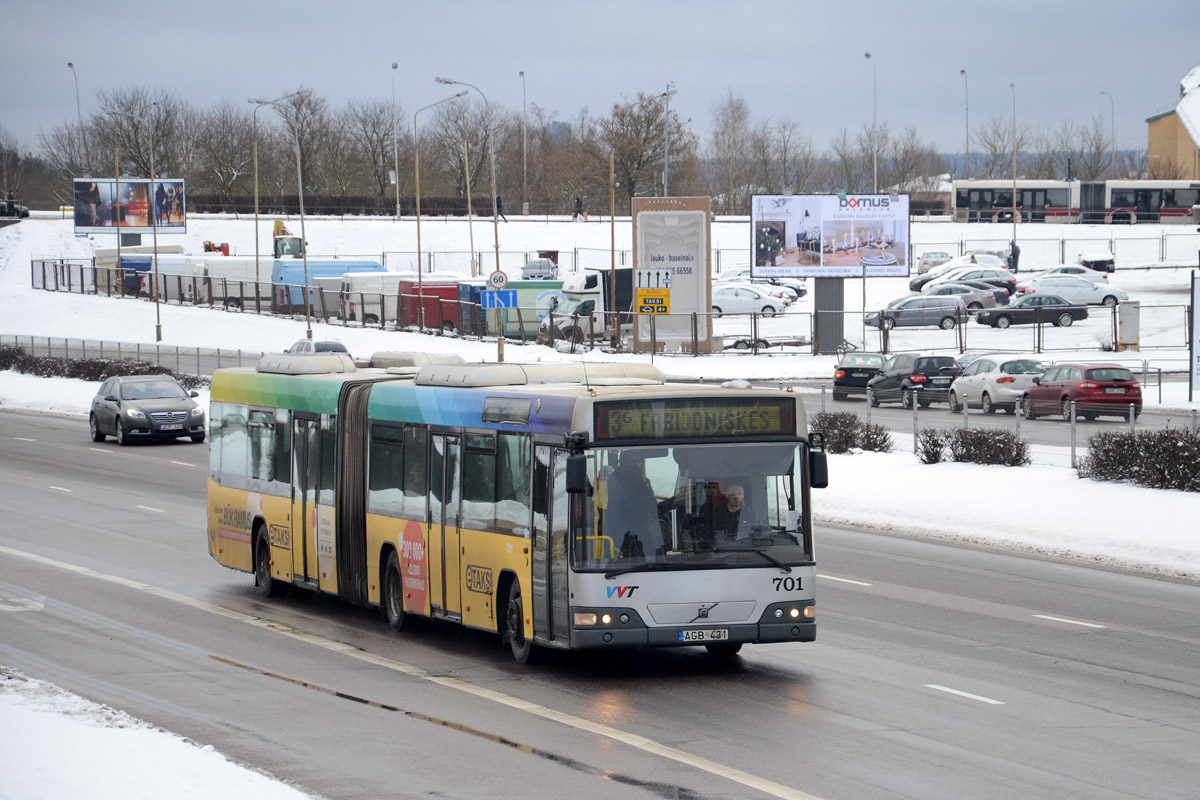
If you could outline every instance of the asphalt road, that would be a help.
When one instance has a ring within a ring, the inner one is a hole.
[[[1200,587],[861,532],[818,530],[820,633],[816,644],[749,647],[727,664],[697,649],[590,654],[551,653],[538,666],[517,666],[494,636],[429,622],[395,635],[376,613],[305,593],[263,602],[248,575],[222,569],[207,555],[204,530],[206,445],[119,446],[90,443],[83,421],[0,412],[0,662],[162,726],[328,798],[422,797],[747,798],[1153,798],[1194,796],[1200,765]]]

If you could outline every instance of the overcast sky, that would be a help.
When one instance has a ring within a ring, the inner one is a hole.
[[[1022,0],[901,3],[870,0],[761,3],[732,0],[556,2],[417,2],[366,0],[264,2],[223,0],[136,4],[43,0],[0,0],[0,124],[26,149],[37,149],[39,131],[76,122],[75,87],[68,61],[75,63],[83,115],[98,111],[97,91],[131,85],[166,88],[197,108],[211,108],[223,98],[276,97],[301,87],[311,88],[338,109],[349,100],[390,100],[393,84],[410,126],[413,111],[452,93],[432,80],[437,74],[473,83],[495,104],[520,113],[524,69],[526,99],[565,121],[585,107],[604,116],[614,102],[676,86],[672,107],[702,137],[710,130],[713,103],[729,89],[744,96],[755,119],[792,117],[823,150],[833,132],[871,124],[873,67],[879,120],[898,130],[911,125],[943,152],[963,151],[966,104],[973,127],[998,115],[1010,121],[1015,82],[1018,122],[1057,125],[1066,119],[1110,118],[1107,90],[1114,98],[1118,148],[1146,147],[1145,118],[1177,103],[1180,78],[1200,61],[1200,1],[1163,0],[1151,6],[1101,0],[1080,3]]]

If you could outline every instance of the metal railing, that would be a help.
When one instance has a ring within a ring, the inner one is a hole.
[[[167,368],[178,374],[212,375],[214,370],[225,367],[254,366],[265,352],[236,349],[189,347],[86,339],[0,334],[0,346],[21,348],[27,355],[38,357],[56,357],[76,359],[102,359],[131,360],[150,363]]]

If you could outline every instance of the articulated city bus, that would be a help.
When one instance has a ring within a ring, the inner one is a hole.
[[[499,633],[522,664],[541,647],[569,649],[702,645],[716,655],[733,655],[745,643],[806,642],[815,640],[814,561],[810,489],[828,483],[821,437],[809,435],[803,401],[792,391],[750,388],[743,381],[712,387],[668,384],[655,366],[619,364],[468,364],[414,354],[379,353],[363,369],[337,354],[265,356],[256,367],[218,370],[212,383],[208,526],[209,553],[222,565],[254,574],[257,588],[266,597],[297,587],[339,596],[352,603],[379,608],[397,631],[413,616],[425,616]]]

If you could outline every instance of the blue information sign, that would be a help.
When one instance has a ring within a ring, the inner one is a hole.
[[[486,309],[509,308],[515,308],[517,304],[517,294],[516,290],[489,290],[481,292],[481,308]]]

